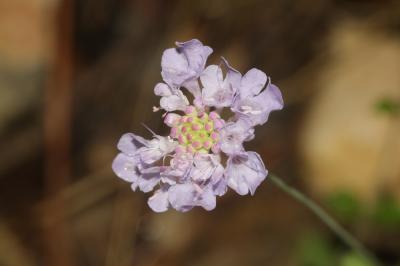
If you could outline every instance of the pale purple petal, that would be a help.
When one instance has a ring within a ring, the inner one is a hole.
[[[160,96],[168,96],[172,95],[172,91],[170,87],[167,84],[163,83],[159,83],[155,85],[154,91],[155,95]]]
[[[190,79],[181,84],[183,85],[181,86],[185,87],[195,98],[200,98],[201,96],[201,90],[198,82],[197,79]]]
[[[194,71],[196,73],[196,77],[198,77],[201,73],[205,67],[206,62],[208,57],[213,51],[210,47],[206,46],[203,45],[199,40],[195,39],[185,42],[177,42],[176,45],[177,45],[179,50],[186,55],[187,61],[188,59],[190,69]]]
[[[140,174],[138,171],[137,167],[140,163],[137,157],[132,157],[128,156],[123,153],[119,153],[114,160],[112,164],[112,168],[116,175],[122,179],[128,182],[136,182]]]
[[[182,116],[179,115],[174,113],[169,113],[165,116],[164,121],[164,122],[167,126],[172,127],[176,126],[178,125],[180,120]]]
[[[238,98],[233,105],[232,110],[240,117],[245,117],[251,120],[253,125],[261,125],[267,122],[270,112],[276,110],[281,110],[283,107],[283,101],[281,93],[278,87],[270,83],[269,83],[264,91],[258,95],[253,97],[250,96],[246,98]]]
[[[225,194],[227,190],[227,182],[225,177],[224,176],[224,168],[220,163],[215,169],[213,175],[212,175],[210,184],[214,195],[221,196]]]
[[[171,48],[164,51],[161,62],[162,70],[161,74],[165,82],[174,88],[179,88],[183,83],[188,81],[188,80],[197,78],[201,73],[204,69],[207,58],[212,53],[212,49],[208,46],[204,46],[200,41],[194,39],[190,41],[181,43],[177,42],[177,48]]]
[[[216,65],[209,65],[203,72],[200,77],[201,82],[204,88],[203,91],[206,90],[212,92],[208,94],[212,94],[222,86],[223,80],[223,75],[222,71],[220,67]]]
[[[169,206],[168,195],[168,191],[162,189],[158,189],[153,195],[153,196],[148,199],[148,204],[151,209],[156,212],[163,212],[167,211]]]
[[[153,190],[155,186],[159,183],[161,177],[160,176],[160,167],[152,167],[141,170],[140,169],[141,175],[138,179],[138,185],[141,191],[146,192],[144,193],[149,192]]]
[[[202,96],[204,104],[208,106],[214,106],[218,108],[226,107],[231,105],[235,95],[236,91],[239,86],[241,76],[239,72],[229,66],[228,62],[223,58],[223,63],[227,69],[227,74],[225,79],[223,79],[222,71],[220,67],[216,65],[210,65],[205,69],[200,77],[203,87]]]
[[[264,87],[267,81],[267,75],[263,72],[262,71],[255,68],[254,68],[250,70],[242,77],[241,81],[240,90],[239,92],[242,99],[247,97],[249,96],[253,96],[259,94],[260,92]]]
[[[185,212],[190,210],[191,209],[196,205],[195,202],[196,191],[195,186],[189,183],[185,183],[187,184],[178,184],[170,187],[168,191],[168,199],[170,203],[173,208],[179,211]]]
[[[127,155],[131,156],[135,155],[136,151],[141,147],[147,145],[148,145],[148,141],[143,138],[132,133],[125,133],[120,139],[117,145],[117,147],[119,150]]]
[[[243,195],[250,193],[252,195],[254,195],[256,189],[266,177],[268,173],[259,155],[255,152],[247,152],[240,155],[229,157],[227,163],[227,167],[225,173],[226,177],[228,181],[228,186],[235,190],[238,194]]]
[[[253,135],[254,130],[252,126],[250,121],[246,119],[240,119],[235,122],[229,122],[221,129],[220,134],[220,140],[219,144],[222,151],[227,154],[235,154],[239,153],[243,151],[243,141],[250,139]]]
[[[162,97],[160,100],[160,107],[167,111],[167,112],[171,112],[176,110],[180,110],[183,111],[189,105],[189,101],[187,99],[183,94],[181,91],[175,91],[174,94],[167,96]]]
[[[162,70],[161,74],[164,81],[169,85],[175,88],[179,88],[183,82],[191,76],[189,72],[190,70],[188,61],[186,57],[183,53],[178,52],[177,48],[171,48],[164,51],[162,58],[161,64]]]
[[[174,151],[174,150],[178,144],[178,143],[169,137],[158,136],[158,134],[155,139],[158,140],[158,144],[157,144],[159,148],[163,154],[163,156],[170,153]]]
[[[141,159],[145,164],[151,164],[157,161],[173,151],[177,145],[177,142],[167,137],[156,136],[154,139],[150,140],[147,146],[139,148],[136,153]]]
[[[242,77],[241,73],[237,70],[232,67],[224,57],[222,57],[222,62],[225,66],[227,70],[227,72],[225,80],[228,83],[232,86],[235,92],[240,86],[241,81]]]
[[[185,182],[188,177],[190,172],[193,165],[193,155],[189,153],[176,153],[173,157],[170,162],[170,167],[167,167],[162,173],[162,181],[171,185],[175,184],[178,182]]]
[[[212,188],[213,192],[216,196],[223,196],[227,191],[227,182],[226,178],[225,178],[222,173],[221,177],[215,180],[215,183],[212,184]],[[225,168],[221,168],[222,172],[223,174],[224,169]]]
[[[197,153],[194,159],[194,165],[191,169],[190,175],[193,180],[196,181],[204,181],[212,177],[215,172],[220,165],[219,160],[219,159],[215,158],[218,156],[216,155],[211,154],[207,154]]]
[[[209,211],[213,210],[216,206],[216,197],[211,189],[207,188],[198,196],[197,203],[197,205],[202,207],[206,210]]]

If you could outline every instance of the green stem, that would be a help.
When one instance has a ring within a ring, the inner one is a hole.
[[[377,259],[363,246],[363,244],[354,237],[340,225],[325,211],[313,201],[299,191],[285,183],[282,179],[277,176],[273,174],[269,174],[268,177],[275,185],[287,193],[301,203],[307,207],[327,225],[335,234],[339,237],[350,247],[355,251],[372,262],[376,265],[381,265]]]

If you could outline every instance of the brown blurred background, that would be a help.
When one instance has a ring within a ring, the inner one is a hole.
[[[199,209],[183,214],[172,211],[161,214],[152,213],[145,203],[149,195],[130,191],[130,187],[115,176],[110,169],[120,135],[129,131],[150,137],[140,123],[145,123],[157,132],[167,133],[159,114],[150,112],[159,99],[153,95],[153,86],[160,81],[160,62],[162,51],[180,41],[197,38],[215,50],[208,63],[216,63],[223,54],[242,73],[253,67],[263,69],[282,90],[286,105],[284,111],[272,113],[269,123],[256,130],[256,139],[246,147],[261,154],[268,168],[316,200],[358,238],[386,265],[400,265],[400,1],[377,0],[301,0],[297,1],[227,0],[199,1],[105,0],[0,0],[0,266],[54,265],[69,266],[93,265],[120,266],[174,265],[367,266],[374,265],[355,254],[307,210],[266,180],[254,196],[241,197],[231,192],[218,200],[216,211],[209,212]]]

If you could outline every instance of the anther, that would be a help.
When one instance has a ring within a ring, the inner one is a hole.
[[[213,111],[209,114],[209,118],[212,120],[216,120],[214,119],[220,118],[219,114]]]
[[[187,143],[187,139],[186,138],[184,135],[179,135],[178,138],[179,143],[183,145]]]
[[[219,134],[216,132],[212,132],[210,136],[214,141],[217,141],[219,138]]]
[[[196,149],[202,148],[200,147],[202,146],[201,142],[198,141],[194,141],[192,144],[192,146]]]
[[[201,125],[197,124],[192,124],[191,128],[193,131],[197,131],[201,129]]]
[[[194,106],[187,106],[185,110],[185,111],[186,114],[190,114],[194,113],[196,109],[195,108]]]

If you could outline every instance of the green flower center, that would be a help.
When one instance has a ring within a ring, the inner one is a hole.
[[[212,112],[209,114],[205,112],[198,112],[193,106],[189,106],[186,111],[184,116],[178,118],[171,130],[171,137],[175,138],[179,143],[178,150],[193,153],[198,152],[209,153],[210,149],[216,149],[219,138],[218,130],[224,122],[216,112]]]

